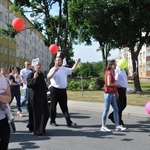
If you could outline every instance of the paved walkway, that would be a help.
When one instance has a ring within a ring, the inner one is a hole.
[[[79,101],[69,100],[68,103],[69,108],[76,109],[87,110],[94,111],[102,113],[104,108],[104,103],[94,102],[87,102]],[[127,117],[127,118],[131,118],[137,116],[135,117],[140,117],[144,119],[150,119],[150,115],[148,114],[147,113],[144,106],[135,106],[127,105],[127,106],[123,112],[123,115]],[[112,111],[112,108],[110,108],[110,111]]]

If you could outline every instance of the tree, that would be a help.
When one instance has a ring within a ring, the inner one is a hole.
[[[114,23],[115,29],[116,27],[115,32],[112,32],[111,37],[115,42],[116,43],[116,47],[125,48],[123,47],[128,47],[130,52],[131,52],[132,62],[133,68],[133,72],[136,71],[136,60],[138,63],[138,56],[141,49],[144,44],[148,44],[150,41],[150,1],[146,0],[145,1],[141,0],[131,0],[127,1],[121,0],[108,0],[108,12],[112,13],[110,22]],[[139,78],[138,74],[134,79],[134,83],[135,91],[142,91],[140,84]]]
[[[107,64],[107,60],[110,52],[110,50],[115,48],[114,43],[110,38],[111,31],[116,29],[111,25],[109,20],[110,14],[104,12],[107,10],[107,6],[105,1],[101,0],[90,0],[92,1],[84,0],[71,0],[71,1],[69,4],[69,13],[70,19],[75,30],[77,30],[78,34],[78,42],[80,43],[84,42],[88,45],[92,44],[92,40],[97,41],[99,44],[99,49],[97,49],[102,51],[103,64],[105,65],[102,67],[106,68]]]
[[[79,35],[79,41],[84,42],[88,42],[86,43],[90,45],[91,39],[97,40],[102,48],[102,52],[103,60],[105,61],[104,55],[106,51],[106,58],[109,50],[103,48],[110,44],[110,48],[121,48],[128,47],[131,52],[133,68],[134,72],[136,69],[135,61],[139,62],[138,61],[138,55],[140,51],[143,44],[150,42],[150,5],[150,1],[148,0],[142,1],[144,0],[127,0],[129,1],[121,0],[91,0],[90,2],[86,0],[72,0],[70,4],[70,13],[71,19],[75,22],[74,29],[78,29]],[[139,75],[137,75],[134,80],[135,91],[142,91],[140,86]]]
[[[103,77],[104,76],[103,65],[103,61],[99,61],[100,62],[96,62],[94,65],[93,63],[93,66],[95,74],[95,77]]]
[[[73,55],[73,49],[72,44],[74,39],[75,33],[69,23],[68,18],[68,0],[63,0],[65,1],[59,0],[26,0],[22,1],[18,0],[14,0],[14,4],[11,8],[12,10],[21,12],[22,15],[29,13],[33,23],[34,23],[35,29],[37,29],[42,32],[45,36],[46,37],[45,44],[46,46],[50,46],[50,44],[56,44],[59,46],[60,50],[60,55],[62,59],[66,57],[67,62],[69,66],[73,63],[73,62],[71,58]],[[3,32],[4,37],[11,38],[9,37],[14,38],[17,33],[12,29],[11,25],[8,26],[8,31],[1,29],[2,34]],[[58,3],[59,9],[59,14],[55,16],[51,15],[51,11],[55,3]],[[50,65],[50,67],[52,67],[54,63],[53,59],[54,60],[56,56],[56,54],[52,56],[52,61]]]

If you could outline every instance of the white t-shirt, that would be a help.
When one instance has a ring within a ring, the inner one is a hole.
[[[128,87],[128,82],[127,75],[125,71],[126,70],[121,69],[117,67],[115,70],[115,79],[118,85],[119,84],[121,87],[126,88]]]
[[[8,83],[7,82],[5,78],[1,73],[0,76],[0,94],[5,92],[5,91],[7,88]],[[6,116],[5,112],[1,109],[1,106],[0,109],[0,120],[4,119]]]
[[[26,80],[27,82],[27,78],[28,74],[32,72],[30,69],[27,69],[25,68],[20,71],[20,75],[23,76],[25,82]],[[27,85],[23,83],[23,88],[21,89],[27,89]]]
[[[57,73],[56,71],[55,73],[50,80],[51,84],[51,86],[52,86],[56,88],[65,89],[67,86],[67,76],[71,74],[72,74],[72,68],[62,67],[62,66],[58,69]],[[55,67],[51,68],[48,74],[48,75],[54,72]]]

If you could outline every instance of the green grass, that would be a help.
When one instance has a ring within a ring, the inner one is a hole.
[[[69,90],[67,91],[68,95],[68,99],[73,100],[81,101],[96,102],[104,102],[103,96],[104,94],[103,90],[99,91],[71,91]],[[135,93],[127,92],[127,101],[128,105],[143,106],[145,106],[145,103],[150,100],[150,83],[148,82],[142,82],[141,85],[141,87],[143,91],[142,93]],[[132,81],[128,83],[129,87],[134,87],[133,83]]]

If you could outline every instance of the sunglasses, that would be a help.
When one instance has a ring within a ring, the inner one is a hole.
[[[26,64],[29,65],[31,64]]]

